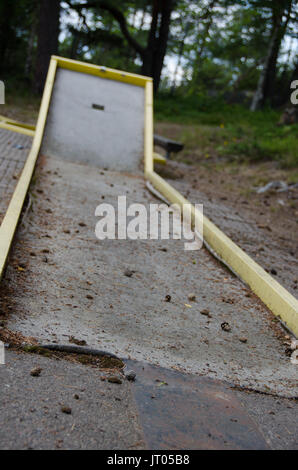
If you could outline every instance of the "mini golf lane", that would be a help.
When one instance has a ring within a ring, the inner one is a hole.
[[[86,341],[89,346],[109,351],[129,359],[147,362],[166,368],[226,381],[232,384],[292,397],[297,395],[297,370],[285,354],[284,332],[261,302],[237,279],[221,266],[205,249],[195,252],[184,251],[184,241],[135,241],[97,240],[95,236],[95,209],[102,202],[116,204],[118,195],[126,195],[128,203],[160,203],[147,191],[142,175],[135,176],[106,171],[58,159],[42,157],[38,165],[36,183],[31,188],[32,209],[19,229],[4,282],[1,287],[1,310],[8,314],[7,327],[47,342],[68,343],[70,335]],[[224,322],[230,323],[231,332],[223,331],[220,325]],[[195,292],[197,300],[190,303],[187,296]],[[135,272],[131,278],[124,275],[127,269]],[[210,311],[209,317],[200,313],[205,309]],[[171,296],[171,302],[164,301],[167,295]]]

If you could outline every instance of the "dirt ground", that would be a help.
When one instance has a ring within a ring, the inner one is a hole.
[[[293,170],[280,169],[274,161],[260,164],[249,164],[231,163],[221,160],[216,157],[205,160],[199,160],[187,150],[188,160],[194,162],[187,164],[183,163],[183,153],[176,156],[172,153],[172,159],[166,166],[158,165],[157,171],[194,203],[204,203],[204,214],[210,219],[280,282],[295,296],[297,296],[298,280],[298,187],[285,192],[269,191],[263,194],[257,194],[255,188],[261,187],[271,181],[280,181],[291,182],[293,177]],[[175,124],[160,124],[155,128],[157,132],[169,138],[175,139],[181,127]],[[161,153],[161,149],[157,149]]]

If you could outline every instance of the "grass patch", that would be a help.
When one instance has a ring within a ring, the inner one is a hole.
[[[5,105],[0,105],[0,114],[10,118],[16,120],[29,124],[35,125],[37,121],[41,98],[29,92],[25,92],[22,90],[11,90],[7,89],[6,92],[5,101]]]
[[[155,119],[161,123],[184,124],[182,129],[176,128],[176,135],[171,135],[172,138],[177,138],[185,143],[185,151],[177,157],[186,163],[193,163],[197,160],[208,159],[215,156],[230,160],[254,162],[275,161],[283,168],[298,168],[298,124],[287,126],[278,126],[280,112],[268,109],[252,113],[248,109],[238,105],[230,105],[209,99],[195,98],[177,98],[161,95],[155,100]]]

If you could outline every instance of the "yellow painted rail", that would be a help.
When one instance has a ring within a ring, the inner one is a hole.
[[[15,132],[34,137],[35,131],[35,126],[27,124],[14,120],[2,115],[0,115],[0,128],[1,128]]]
[[[39,114],[36,131],[34,137],[31,149],[20,177],[0,228],[0,278],[2,278],[7,261],[10,249],[20,216],[25,199],[35,167],[41,144],[49,106],[56,72],[57,62],[55,61],[51,61]]]

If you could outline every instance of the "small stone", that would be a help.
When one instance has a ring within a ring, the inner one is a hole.
[[[66,406],[62,406],[61,409],[62,413],[70,415],[72,414],[72,411],[70,407]]]
[[[287,357],[291,357],[293,351],[292,350],[290,347],[288,347],[285,349],[285,353]]]
[[[129,278],[131,278],[133,276],[134,272],[128,269],[126,271],[125,269],[124,275]]]
[[[35,377],[39,377],[42,371],[42,368],[37,367],[37,368],[32,369],[30,373],[31,376]]]
[[[125,375],[125,376],[128,381],[133,381],[131,382],[135,381],[136,377],[136,373],[132,370],[128,371]]]
[[[243,343],[247,343],[247,338],[243,337],[242,337],[238,339],[240,340],[239,341]]]
[[[108,378],[108,382],[110,383],[117,384],[122,384],[122,380],[118,377],[116,376],[112,376]]]
[[[222,330],[226,332],[230,332],[231,330],[231,325],[230,327],[229,323],[225,322],[221,324],[221,326]]]
[[[209,316],[208,317],[210,316],[210,311],[207,309],[203,309],[200,313],[205,316]]]
[[[80,346],[86,346],[87,344],[85,340],[80,340],[74,337],[75,336],[70,336],[69,339],[69,343],[70,343]]]
[[[196,299],[196,295],[192,293],[188,295],[189,302],[190,301],[195,301]]]

